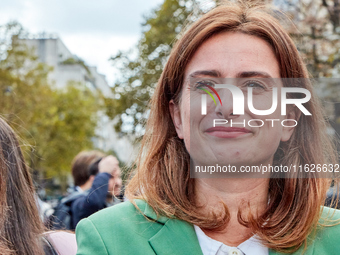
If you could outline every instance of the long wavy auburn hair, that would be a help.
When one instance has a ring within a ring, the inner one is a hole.
[[[39,215],[35,194],[34,186],[30,174],[26,165],[17,139],[13,131],[7,123],[0,118],[0,205],[0,254],[5,255],[40,255],[44,254],[42,244],[41,235],[44,231],[44,227]]]
[[[226,226],[230,218],[227,205],[222,205],[220,209],[208,215],[201,214],[195,198],[195,179],[190,178],[190,172],[189,168],[190,158],[183,141],[178,138],[170,113],[169,103],[172,99],[175,104],[179,104],[184,80],[184,70],[195,53],[202,43],[217,34],[229,31],[242,33],[260,38],[267,42],[271,46],[279,65],[281,78],[309,78],[308,73],[296,47],[292,40],[276,18],[270,14],[271,10],[264,6],[249,6],[243,3],[226,3],[218,6],[202,16],[199,20],[190,25],[186,32],[180,37],[174,46],[161,76],[150,104],[150,113],[137,162],[137,170],[127,187],[126,194],[131,201],[137,198],[143,199],[160,215],[177,218],[199,226],[205,229],[218,230]],[[269,203],[264,213],[256,218],[243,219],[240,212],[238,219],[240,223],[252,229],[267,247],[282,252],[292,252],[298,249],[303,244],[308,245],[307,236],[313,233],[317,226],[325,199],[326,192],[330,185],[330,180],[316,176],[306,178],[271,178],[269,186]],[[304,105],[313,116],[300,115],[299,123],[289,140],[281,143],[274,157],[274,164],[291,165],[297,165],[327,163],[335,163],[337,158],[334,147],[326,132],[326,124],[320,104],[314,95],[312,86],[308,81],[298,85],[307,89],[312,93],[312,99]]]

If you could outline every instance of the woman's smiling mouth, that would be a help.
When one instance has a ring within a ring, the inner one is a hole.
[[[208,129],[205,132],[212,136],[214,136],[222,138],[234,138],[245,135],[245,134],[252,133],[251,131],[245,128],[229,127],[212,127]]]

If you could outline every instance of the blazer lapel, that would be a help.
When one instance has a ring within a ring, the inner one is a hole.
[[[148,242],[155,252],[158,255],[188,254],[203,255],[197,237],[194,227],[190,224],[184,221],[176,219],[170,219],[166,217],[157,217],[156,213],[152,209],[148,204],[145,204],[144,215],[158,222],[164,226],[154,235],[150,238]]]
[[[157,255],[190,254],[203,255],[200,246],[198,242],[197,236],[192,225],[180,220],[172,219],[168,219],[161,230],[156,233],[153,237],[149,239],[149,243]]]
[[[193,225],[181,220],[175,219],[170,219],[166,217],[157,217],[156,213],[153,210],[144,200],[136,202],[146,216],[153,220],[154,220],[163,225],[163,227],[153,236],[148,240],[149,243],[157,255],[190,254],[203,255],[202,251],[199,244],[196,233],[194,229]],[[312,255],[314,248],[314,240],[309,240],[309,244],[304,255]],[[282,253],[274,251],[269,248],[269,255],[285,255],[288,253]],[[303,244],[299,250],[291,254],[295,255],[301,255],[303,250],[304,246]]]
[[[143,213],[144,215],[157,222],[162,225],[160,226],[160,230],[155,233],[148,241],[150,245],[153,249],[157,255],[190,254],[203,255],[202,251],[199,244],[196,233],[194,229],[193,225],[181,220],[175,219],[171,219],[162,216],[158,217],[152,208],[143,200],[136,200],[136,203]],[[314,251],[318,246],[317,239],[316,237],[307,237],[308,243],[306,251],[303,254],[304,246],[303,244],[298,251],[290,254],[297,255],[313,255]],[[285,255],[288,253],[282,253],[274,251],[269,248],[269,255]]]

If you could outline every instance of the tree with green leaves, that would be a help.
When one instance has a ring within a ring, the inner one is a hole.
[[[97,125],[98,112],[101,108],[102,100],[83,84],[71,82],[61,90],[54,89],[49,83],[47,77],[51,69],[45,64],[41,63],[33,53],[20,38],[23,34],[23,28],[18,23],[10,23],[0,28],[1,33],[0,38],[0,92],[1,98],[0,103],[1,115],[16,131],[20,137],[27,162],[32,169],[40,173],[39,175],[44,178],[57,177],[62,180],[62,184],[65,189],[66,177],[70,172],[71,161],[78,152],[85,149],[93,149],[92,139],[95,135],[95,129]]]
[[[301,1],[285,0],[280,3],[281,5],[291,18],[295,25],[288,27],[289,31],[296,43],[299,50],[304,58],[310,73],[313,78],[322,78],[318,82],[318,88],[329,117],[332,126],[337,133],[340,134],[340,103],[339,105],[340,92],[339,82],[340,74],[340,0],[305,0]]]
[[[147,117],[146,111],[148,103],[156,85],[176,37],[187,23],[189,17],[195,18],[197,13],[200,8],[195,0],[165,0],[162,5],[151,12],[142,26],[143,33],[141,38],[135,51],[125,52],[120,52],[115,56],[111,58],[113,65],[120,70],[121,78],[114,84],[113,92],[116,96],[115,100],[109,99],[106,100],[107,114],[113,118],[117,118],[116,131],[131,135],[137,139],[142,133],[142,124]]]
[[[335,77],[339,76],[340,70],[340,54],[339,50],[340,44],[340,0],[305,0],[301,1],[283,0],[279,6],[281,8],[288,14],[293,21],[294,25],[287,26],[290,33],[297,45],[299,50],[303,55],[306,61],[308,69],[313,77],[317,78],[324,77]]]

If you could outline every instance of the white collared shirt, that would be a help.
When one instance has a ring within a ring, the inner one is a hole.
[[[245,241],[236,247],[231,247],[224,244],[207,236],[198,226],[194,225],[194,228],[201,248],[204,255],[268,255],[269,253],[268,248],[262,245],[258,239],[254,236]]]

